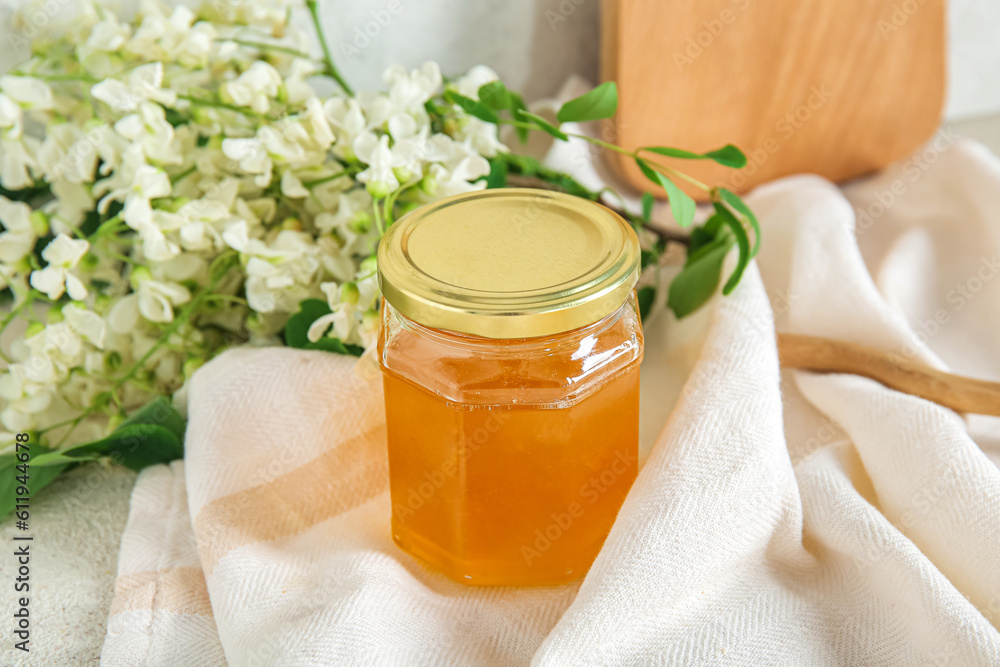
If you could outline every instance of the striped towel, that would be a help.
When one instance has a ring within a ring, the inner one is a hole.
[[[582,582],[552,587],[467,589],[399,551],[391,541],[385,433],[379,377],[373,361],[285,349],[241,349],[225,353],[197,372],[190,390],[186,461],[143,471],[134,491],[102,661],[106,665],[691,665],[1000,665],[1000,419],[962,415],[861,378],[779,370],[774,329],[862,342],[966,374],[1000,380],[1000,268],[1000,163],[977,144],[946,144],[844,192],[815,177],[790,178],[761,188],[749,199],[766,229],[762,256],[732,296],[679,323],[660,307],[648,322],[642,384],[644,453],[641,471],[596,562]]]

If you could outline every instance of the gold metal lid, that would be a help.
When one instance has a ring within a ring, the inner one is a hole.
[[[623,304],[638,279],[640,251],[636,234],[622,218],[601,205],[570,195],[539,190],[506,188],[456,195],[422,207],[402,217],[387,230],[378,247],[378,280],[385,299],[404,316],[425,326],[498,339],[544,336],[585,326],[611,314]]]

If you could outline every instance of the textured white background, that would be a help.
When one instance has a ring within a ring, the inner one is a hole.
[[[380,72],[392,62],[414,67],[429,58],[439,61],[446,73],[458,73],[480,63],[492,65],[513,88],[521,89],[529,100],[554,94],[561,83],[573,72],[595,81],[598,73],[600,0],[354,0],[321,0],[324,19],[337,60],[348,79],[357,87],[372,88],[380,86]],[[1000,113],[1000,4],[995,0],[951,0],[949,8],[950,58],[950,83],[945,115],[951,120]],[[10,67],[13,59],[9,39],[0,32],[0,70]],[[32,0],[40,4],[60,7],[60,14],[66,15],[79,0]],[[360,49],[355,46],[355,37],[380,16],[385,26],[376,23]],[[0,0],[0,21],[11,7],[23,5],[26,0]],[[904,0],[884,0],[890,4],[903,4]]]

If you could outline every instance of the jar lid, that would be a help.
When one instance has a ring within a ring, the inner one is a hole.
[[[612,313],[624,303],[638,279],[640,251],[636,232],[618,215],[596,203],[570,195],[534,189],[504,188],[456,195],[422,207],[403,216],[388,229],[378,247],[378,280],[384,298],[404,316],[425,326],[498,339],[542,336],[584,327]]]

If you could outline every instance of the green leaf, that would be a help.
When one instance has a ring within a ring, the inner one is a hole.
[[[33,462],[33,466],[43,467],[85,462],[107,456],[126,467],[137,471],[154,464],[166,463],[183,457],[183,446],[186,421],[173,407],[169,399],[161,396],[151,401],[119,425],[108,437],[94,442],[77,445],[58,451],[50,451],[40,456]]]
[[[515,154],[508,152],[499,153],[495,159],[501,159],[507,162],[509,167],[513,167],[517,173],[526,176],[534,176],[543,168],[540,162],[536,159],[529,156]]]
[[[693,222],[696,209],[696,205],[693,199],[685,193],[671,180],[664,175],[652,169],[646,161],[636,157],[636,162],[642,172],[650,181],[663,187],[668,197],[673,215],[678,224],[683,227],[690,226]]]
[[[299,311],[290,317],[284,331],[284,338],[287,346],[299,349],[305,349],[310,342],[307,335],[309,327],[319,318],[332,312],[326,301],[318,299],[306,299],[300,302]]]
[[[604,119],[613,117],[616,112],[618,103],[618,94],[615,82],[610,81],[601,84],[585,94],[581,96],[568,101],[561,106],[557,114],[558,122],[574,122]]]
[[[478,96],[480,101],[488,107],[496,111],[501,111],[509,108],[510,104],[509,94],[505,86],[502,81],[497,80],[482,85],[478,90]]]
[[[508,100],[509,104],[508,109],[512,117],[517,120],[519,111],[526,111],[527,108],[521,95],[512,91],[508,91]],[[529,135],[529,129],[515,125],[515,130],[521,143],[526,143]]]
[[[687,253],[689,257],[700,248],[707,245],[716,239],[718,235],[720,227],[724,224],[718,215],[713,215],[703,225],[693,228],[690,235]]]
[[[719,283],[722,266],[728,251],[732,245],[732,240],[728,234],[723,234],[688,257],[683,269],[673,280],[669,288],[667,305],[678,319],[685,317],[699,308],[711,298]]]
[[[16,467],[23,462],[18,460],[17,454],[11,453],[0,458],[0,517],[4,517],[14,510],[16,505],[16,488],[23,484],[16,478],[22,474]],[[56,478],[67,466],[35,467],[34,458],[52,451],[38,443],[30,442],[29,449],[28,485],[26,485],[30,492],[29,499],[33,502],[38,492]]]
[[[493,158],[489,160],[490,168],[490,172],[486,178],[487,189],[494,189],[506,187],[507,183],[507,164],[506,160]]]
[[[318,350],[360,357],[364,350],[361,346],[344,344],[340,339],[324,336],[315,342],[308,340],[308,330],[317,319],[332,312],[327,302],[319,299],[304,299],[300,304],[300,310],[289,318],[284,331],[284,338],[287,346],[298,349]]]
[[[747,162],[746,158],[740,149],[730,143],[725,146],[702,154],[682,149],[667,147],[644,147],[639,150],[674,158],[695,160],[710,159],[724,166],[735,168],[743,168]]]
[[[655,301],[656,293],[655,287],[651,286],[645,286],[637,290],[637,300],[640,314],[640,318],[644,321],[650,312]]]
[[[714,206],[722,221],[729,226],[735,237],[739,250],[738,264],[722,289],[724,295],[730,294],[740,281],[742,275],[750,260],[750,251],[748,235],[743,225],[729,209],[716,201]]]
[[[745,167],[747,163],[747,159],[744,153],[737,147],[731,144],[725,146],[705,153],[705,156],[724,166],[738,169]]]
[[[189,120],[184,116],[174,109],[169,107],[164,107],[165,120],[173,127],[176,128],[182,125],[188,124]]]
[[[557,127],[542,117],[519,108],[517,112],[518,119],[523,121],[530,122],[538,128],[554,137],[567,142],[570,138]]]
[[[648,192],[644,192],[642,195],[642,218],[644,222],[648,224],[650,222],[654,204],[654,198],[652,194]]]
[[[499,123],[499,118],[493,110],[481,102],[464,96],[452,90],[447,90],[444,94],[444,99],[450,103],[455,104],[471,115],[482,120],[495,124]]]
[[[761,237],[761,231],[759,223],[755,215],[742,199],[732,192],[723,188],[719,188],[718,191],[721,198],[734,209],[746,218],[754,232],[755,237],[750,256],[755,257],[759,249]]]

